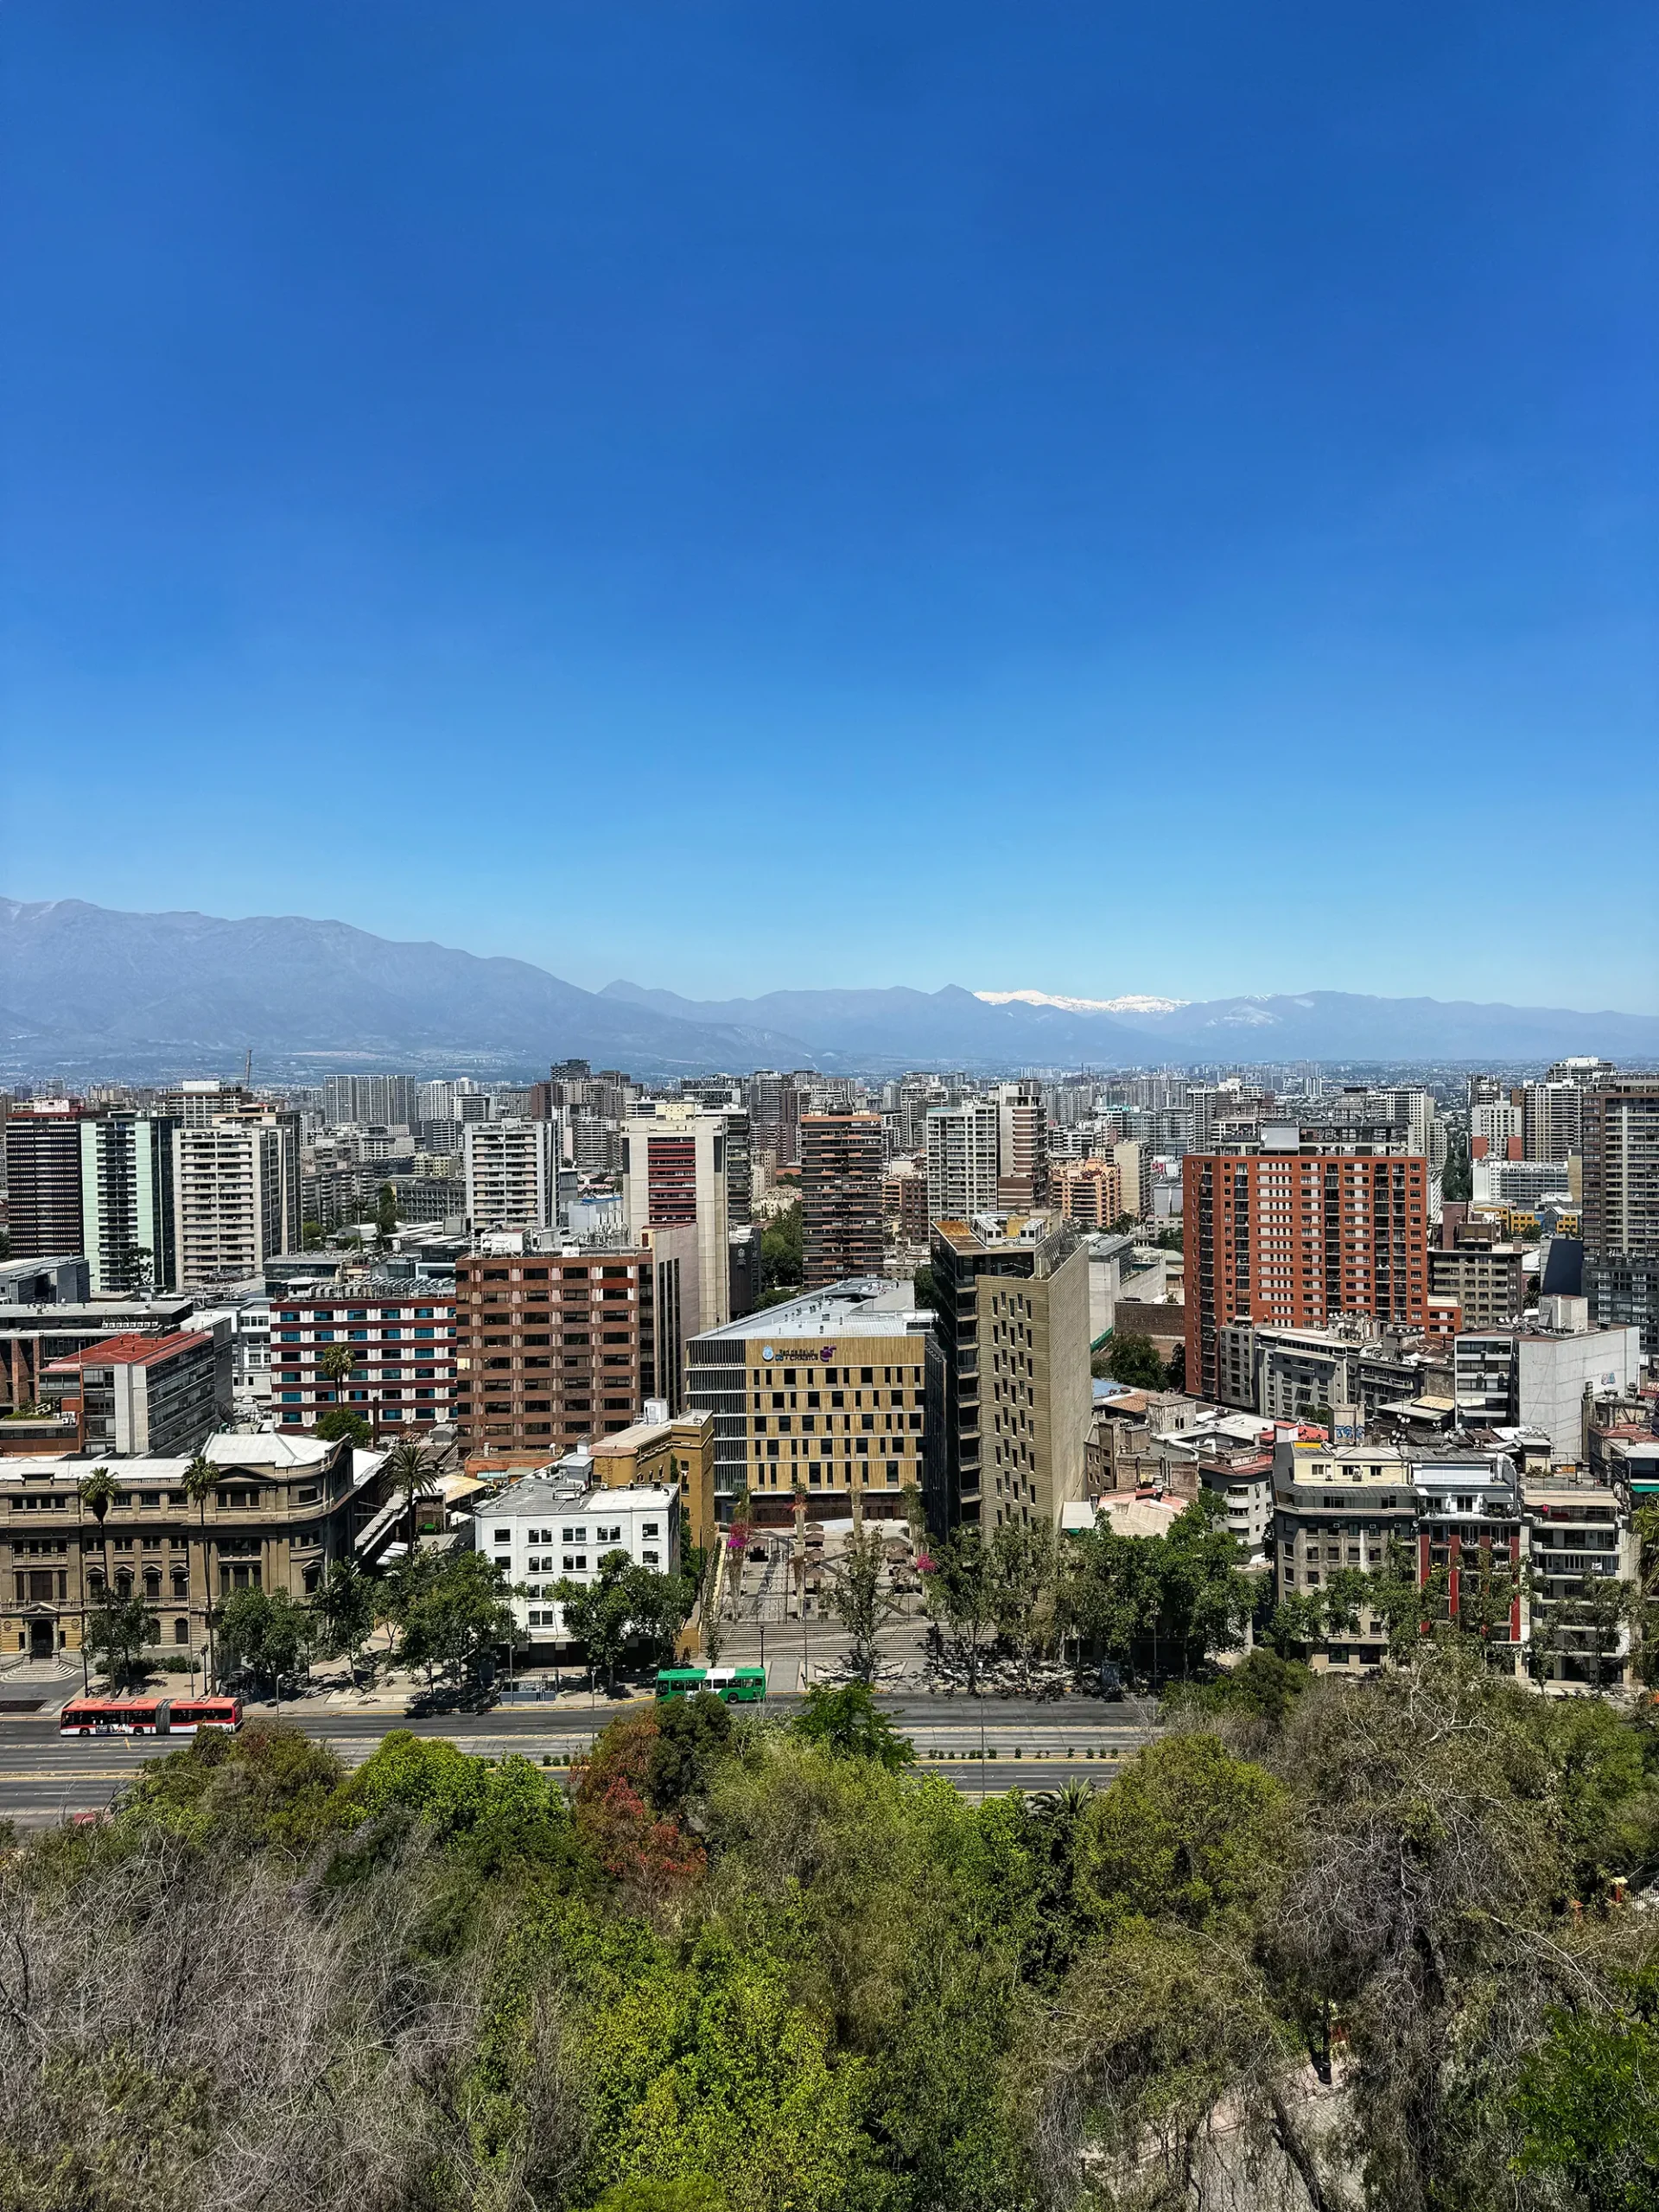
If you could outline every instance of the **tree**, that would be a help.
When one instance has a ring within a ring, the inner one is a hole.
[[[1113,1336],[1106,1350],[1106,1370],[1110,1377],[1129,1387],[1153,1392],[1163,1389],[1166,1368],[1150,1338],[1141,1332],[1128,1332]]]
[[[1184,1342],[1178,1342],[1173,1351],[1165,1372],[1165,1388],[1173,1392],[1184,1392],[1185,1388],[1185,1345]]]
[[[320,1251],[325,1247],[326,1233],[322,1223],[309,1218],[302,1224],[302,1249],[305,1251]]]
[[[198,1510],[200,1542],[206,1621],[208,1640],[208,1666],[211,1677],[217,1681],[213,1594],[209,1581],[209,1563],[206,1534],[206,1506],[209,1497],[215,1493],[222,1475],[219,1467],[200,1452],[188,1462],[181,1484],[187,1502]]]
[[[511,1605],[512,1587],[504,1571],[482,1554],[468,1549],[438,1559],[412,1554],[406,1571],[400,1569],[396,1596],[401,1629],[399,1658],[405,1665],[440,1669],[459,1682],[476,1679],[486,1656],[501,1646],[518,1642],[524,1637]]]
[[[322,1441],[348,1440],[356,1449],[368,1450],[372,1445],[372,1433],[367,1418],[350,1408],[337,1405],[329,1408],[319,1416],[314,1426],[313,1433]]]
[[[850,1637],[852,1665],[861,1679],[868,1683],[876,1670],[880,1631],[902,1615],[902,1602],[885,1582],[884,1542],[879,1532],[855,1529],[847,1537],[839,1558],[825,1570],[830,1586],[830,1604]]]
[[[1471,1198],[1472,1191],[1472,1171],[1467,1135],[1460,1129],[1450,1128],[1447,1134],[1447,1154],[1442,1172],[1442,1191],[1444,1198],[1465,1203]]]
[[[1056,1604],[1059,1583],[1058,1538],[1052,1523],[1044,1518],[1031,1525],[1008,1521],[995,1529],[990,1540],[990,1611],[1000,1637],[1014,1650],[1020,1664],[1024,1686],[1029,1688],[1031,1665],[1039,1650],[1051,1641],[1057,1627]]]
[[[153,1645],[160,1630],[156,1617],[138,1599],[118,1599],[108,1596],[92,1614],[84,1633],[87,1649],[102,1665],[111,1690],[143,1675],[143,1653],[147,1646]]]
[[[631,1643],[643,1638],[658,1655],[670,1650],[690,1610],[695,1592],[683,1576],[663,1574],[633,1564],[626,1552],[618,1548],[601,1559],[596,1581],[585,1586],[567,1579],[556,1585],[551,1594],[561,1603],[565,1629],[586,1646],[590,1665],[613,1684],[616,1665]]]
[[[1648,2212],[1659,2200],[1659,1990],[1652,1990],[1608,2011],[1555,2012],[1548,2039],[1523,2069],[1514,2103],[1524,2135],[1517,2165],[1523,2173],[1548,2176],[1567,2185],[1586,2212]]]
[[[425,1447],[415,1439],[403,1439],[392,1447],[387,1457],[385,1471],[390,1485],[403,1497],[409,1513],[409,1548],[413,1552],[416,1543],[416,1517],[419,1501],[437,1493],[438,1479]]]
[[[967,1669],[969,1692],[976,1691],[982,1637],[994,1620],[994,1573],[988,1551],[976,1528],[963,1527],[952,1532],[935,1550],[932,1566],[925,1580],[925,1598],[930,1614],[949,1631]]]
[[[398,1225],[397,1195],[395,1185],[389,1180],[380,1185],[377,1195],[376,1218],[377,1235],[383,1241],[391,1238]]]
[[[794,1734],[842,1757],[868,1759],[893,1772],[913,1764],[914,1747],[877,1705],[867,1681],[857,1681],[835,1689],[815,1684],[808,1688],[805,1706],[791,1724]]]
[[[334,1344],[322,1351],[317,1363],[319,1370],[333,1386],[336,1404],[340,1402],[342,1385],[359,1363],[360,1354],[347,1344]]]
[[[104,1522],[110,1507],[119,1496],[119,1490],[107,1466],[99,1466],[77,1486],[77,1509],[78,1522],[84,1510],[92,1510],[99,1534],[99,1589],[106,1599],[109,1592],[107,1550],[103,1541]],[[88,1661],[86,1598],[90,1571],[86,1564],[84,1535],[80,1540],[80,1608],[84,1687]]]
[[[317,1592],[315,1611],[321,1628],[320,1646],[327,1656],[349,1656],[355,1676],[362,1650],[373,1630],[378,1610],[378,1586],[350,1558],[336,1559]]]
[[[765,1224],[762,1233],[762,1290],[798,1287],[804,1281],[804,1224],[801,1207],[798,1203],[779,1212]]]
[[[294,1673],[310,1646],[314,1631],[313,1617],[284,1590],[268,1592],[257,1586],[236,1591],[221,1609],[219,1639],[232,1662],[256,1678],[270,1681],[274,1695],[280,1693],[281,1679]]]

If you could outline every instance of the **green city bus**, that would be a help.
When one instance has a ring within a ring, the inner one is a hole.
[[[766,1675],[761,1665],[708,1669],[688,1667],[660,1669],[656,1677],[655,1695],[659,1700],[707,1691],[728,1702],[757,1702],[766,1695]]]

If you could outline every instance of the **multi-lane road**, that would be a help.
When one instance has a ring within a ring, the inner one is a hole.
[[[1091,1699],[1039,1700],[896,1696],[880,1700],[896,1725],[912,1740],[921,1767],[944,1775],[966,1793],[1050,1789],[1071,1777],[1107,1780],[1121,1758],[1147,1739],[1147,1720],[1135,1710]],[[350,1765],[365,1759],[390,1729],[405,1727],[450,1739],[469,1752],[498,1757],[512,1752],[552,1762],[586,1750],[607,1720],[633,1707],[574,1697],[539,1705],[501,1707],[486,1713],[405,1718],[389,1712],[340,1712],[304,1706],[283,1708],[283,1716],[331,1745]],[[107,1805],[141,1766],[168,1746],[115,1738],[59,1738],[55,1716],[0,1717],[0,1815],[26,1827],[44,1824]],[[798,1708],[797,1698],[773,1696],[766,1710],[785,1715]]]

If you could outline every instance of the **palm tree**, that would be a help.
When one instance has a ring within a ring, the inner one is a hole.
[[[349,1344],[338,1344],[330,1345],[321,1356],[318,1364],[322,1374],[333,1386],[336,1403],[340,1401],[340,1387],[358,1363],[359,1356]]]
[[[101,1465],[92,1470],[78,1486],[78,1516],[81,1507],[92,1510],[99,1531],[102,1578],[106,1601],[109,1594],[109,1567],[107,1548],[104,1539],[104,1526],[108,1510],[120,1497],[119,1487],[107,1465]],[[84,1686],[90,1688],[86,1656],[86,1569],[83,1541],[80,1563],[81,1617],[81,1641]]]
[[[196,1506],[199,1515],[204,1594],[204,1611],[208,1639],[208,1669],[217,1687],[216,1656],[214,1650],[213,1601],[205,1525],[206,1503],[220,1481],[220,1469],[200,1452],[190,1461],[182,1478],[182,1488],[187,1501]]]
[[[416,1509],[419,1499],[434,1495],[439,1485],[425,1447],[413,1439],[405,1439],[393,1446],[388,1457],[387,1471],[392,1484],[406,1500],[410,1516],[409,1553],[413,1557],[416,1541]]]

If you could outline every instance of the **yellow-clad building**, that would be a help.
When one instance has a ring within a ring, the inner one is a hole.
[[[746,1516],[761,1525],[782,1526],[792,1519],[798,1491],[810,1520],[900,1519],[906,1489],[928,1490],[928,1466],[939,1450],[943,1361],[931,1313],[917,1306],[912,1283],[865,1276],[849,1280],[704,1332],[688,1344],[688,1400],[713,1420],[716,1516],[728,1522],[739,1497],[747,1497]]]
[[[594,1440],[592,1453],[594,1484],[609,1488],[648,1485],[677,1489],[681,1497],[685,1540],[705,1550],[715,1542],[716,1522],[715,1498],[715,1420],[709,1412],[689,1411],[673,1419],[644,1420],[613,1434]]]

